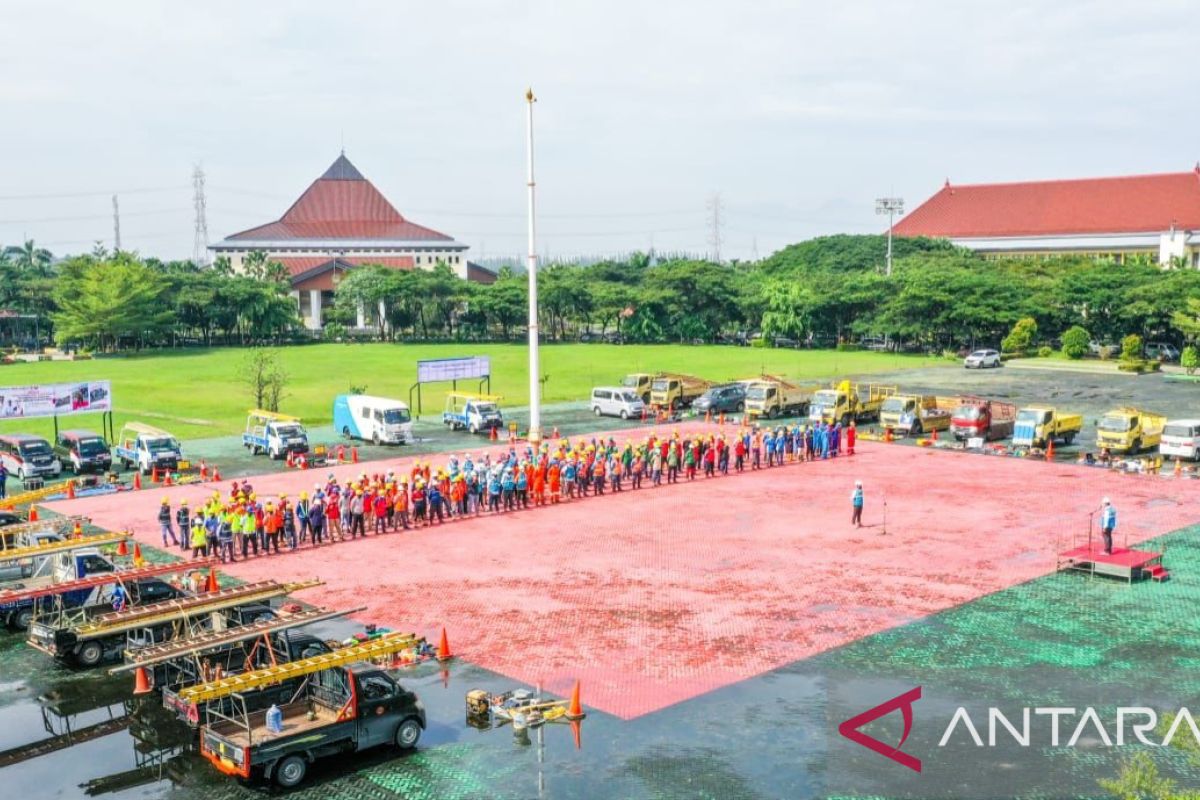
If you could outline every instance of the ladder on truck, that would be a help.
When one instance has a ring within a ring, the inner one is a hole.
[[[415,634],[391,633],[362,644],[343,647],[333,652],[227,677],[219,680],[182,689],[178,696],[183,702],[205,703],[235,694],[253,690],[291,679],[358,662],[386,657],[414,647],[419,641]]]
[[[34,545],[0,550],[0,562],[32,558],[90,547],[96,547],[118,543],[129,536],[125,533],[106,533],[76,538],[70,538],[54,542],[45,542]],[[31,530],[46,530],[46,525],[39,528],[35,527]],[[10,530],[6,530],[2,532],[7,536]],[[33,523],[34,527],[42,523]]]
[[[299,627],[339,618],[365,610],[366,606],[344,610],[331,610],[324,608],[307,609],[274,619],[260,621],[220,631],[214,631],[192,636],[187,639],[139,648],[135,653],[127,653],[128,663],[113,667],[108,671],[112,674],[130,671],[163,663],[202,655],[262,636],[266,636]]]
[[[90,524],[90,518],[82,515],[73,515],[62,517],[53,517],[42,520],[29,521],[7,526],[0,530],[3,535],[0,545],[0,557],[11,548],[5,547],[4,543],[22,534],[36,532],[44,532],[50,530],[60,533],[71,530],[76,522],[82,524]]]
[[[216,559],[199,562],[173,562],[111,572],[97,573],[73,580],[4,591],[0,591],[0,605],[27,599],[36,599],[101,586],[112,583],[130,583],[146,578],[192,570],[215,565]]]
[[[322,585],[319,579],[301,582],[280,583],[273,581],[267,581],[243,585],[180,600],[171,600],[143,606],[135,606],[124,610],[101,615],[76,627],[74,632],[80,641],[186,620],[190,618],[228,609],[247,603],[272,599],[300,590]]]

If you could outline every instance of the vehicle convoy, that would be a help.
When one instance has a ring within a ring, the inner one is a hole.
[[[265,453],[274,461],[284,458],[290,453],[295,454],[308,453],[309,445],[306,431],[298,418],[259,409],[248,411],[245,433],[242,437],[243,446],[254,455]]]
[[[283,584],[265,580],[201,595],[189,595],[164,582],[167,596],[148,603],[144,596],[122,609],[97,615],[79,614],[68,610],[45,614],[38,609],[29,630],[29,645],[71,666],[91,667],[130,651],[233,626],[246,624],[275,616],[269,602],[296,590],[319,585],[318,581]]]
[[[711,413],[742,413],[746,408],[746,401],[747,387],[750,381],[717,385],[710,388],[693,403],[693,410],[700,414]]]
[[[144,475],[148,475],[156,468],[160,470],[175,470],[183,459],[182,449],[178,441],[171,434],[151,426],[135,422],[126,424],[122,429],[115,447],[115,455],[125,469],[135,467]]]
[[[897,394],[897,387],[872,384],[853,384],[849,381],[842,381],[835,384],[829,389],[823,389],[813,393],[808,416],[811,422],[840,422],[844,427],[852,421],[860,422],[878,419],[884,400]]]
[[[620,387],[597,387],[592,390],[590,402],[593,413],[597,416],[616,416],[622,419],[639,418],[643,415],[645,406],[639,396],[631,390]]]
[[[979,438],[985,441],[993,441],[1007,438],[1013,435],[1017,413],[1016,407],[1012,404],[980,398],[963,398],[953,412],[951,426],[951,431],[955,439],[962,441],[974,438]]]
[[[1082,415],[1061,413],[1054,407],[1036,406],[1021,409],[1017,413],[1012,442],[1015,447],[1045,448],[1051,441],[1060,440],[1069,445],[1082,429],[1083,421]]]
[[[808,413],[814,387],[810,386],[802,387],[775,376],[764,375],[749,384],[746,388],[745,412],[751,417],[765,417],[769,419],[784,416],[804,415]]]
[[[109,444],[102,435],[89,430],[67,430],[59,433],[55,439],[54,453],[58,457],[64,468],[70,470],[77,475],[87,472],[105,473],[112,467],[112,457]]]
[[[35,478],[58,477],[62,471],[62,465],[47,441],[39,437],[26,434],[0,434],[0,461],[6,468],[9,474],[22,482]]]
[[[881,407],[879,420],[882,427],[907,434],[917,435],[931,431],[946,431],[951,427],[954,409],[958,406],[959,398],[943,398],[931,395],[895,395],[886,399]]]
[[[503,427],[504,421],[498,404],[502,397],[498,395],[489,395],[453,392],[448,392],[446,398],[446,403],[442,418],[443,424],[452,430],[467,430],[473,434]]]
[[[347,438],[369,441],[375,444],[404,444],[413,442],[412,418],[408,404],[397,400],[358,394],[344,394],[335,397],[333,408],[333,423],[335,431]]]
[[[621,387],[632,391],[641,398],[642,402],[646,405],[650,405],[651,388],[654,380],[659,374],[645,373],[634,373],[626,375],[622,380]]]
[[[242,778],[271,780],[288,789],[303,782],[310,764],[318,759],[390,744],[407,751],[415,747],[427,722],[424,705],[413,692],[406,689],[380,667],[367,662],[413,647],[414,636],[393,634],[356,646],[344,647],[329,653],[238,675],[181,690],[181,701],[206,704],[205,721],[200,730],[200,753],[221,772]],[[264,703],[255,695],[292,678],[301,680],[289,702],[263,710],[249,710]]]
[[[28,580],[34,576],[46,573],[52,560],[52,554],[47,554],[46,549],[52,552],[62,552],[54,548],[44,548],[44,546],[62,541],[64,537],[61,533],[51,528],[38,526],[14,525],[11,531],[4,531],[0,556],[0,585],[0,589],[12,588],[10,582]]]
[[[55,590],[62,594],[62,602],[71,607],[77,607],[86,603],[93,591],[91,587],[69,588],[72,583],[92,575],[110,575],[118,569],[94,544],[76,545],[65,551],[45,546],[53,544],[74,544],[51,532],[29,533],[29,546],[13,550],[14,554],[23,551],[55,551],[41,555],[9,559],[0,553],[0,577],[7,582],[0,584],[0,622],[13,629],[26,630],[34,615],[36,599],[33,595],[36,590]],[[113,537],[92,537],[102,539]]]
[[[713,386],[713,382],[690,375],[674,373],[658,373],[651,382],[650,405],[663,409],[677,410],[689,406]]]
[[[1161,454],[1166,457],[1190,460],[1200,460],[1200,419],[1180,419],[1168,421],[1164,428],[1159,449]]]
[[[1167,419],[1164,415],[1144,411],[1131,407],[1120,407],[1106,413],[1098,422],[1097,447],[1116,453],[1136,453],[1159,446]]]

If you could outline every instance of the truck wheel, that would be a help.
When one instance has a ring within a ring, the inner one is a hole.
[[[12,627],[18,630],[27,630],[32,621],[33,615],[32,609],[24,608],[16,612],[13,616],[11,622]]]
[[[1070,445],[1073,443],[1076,434],[1073,432],[1064,435],[1064,442],[1066,445]]]
[[[1130,452],[1134,454],[1141,452],[1142,448],[1142,443],[1140,439],[1135,439],[1132,443]]]
[[[342,429],[341,434],[345,439],[350,439],[351,435],[348,426],[344,426]]]
[[[767,410],[765,416],[769,419],[774,419],[776,415],[776,408],[772,407]]]
[[[372,440],[373,445],[378,447],[381,443],[380,437],[377,431],[373,433]]]
[[[304,780],[307,770],[307,763],[301,756],[293,755],[280,760],[274,771],[275,781],[283,788],[293,788],[299,785]]]
[[[911,427],[910,431],[912,435],[917,436],[921,435],[923,432],[923,427],[921,421],[914,421]]]
[[[477,434],[478,432],[478,428],[476,424],[472,423],[469,427],[469,432],[472,434]]]
[[[627,420],[629,415],[627,410],[622,409],[619,416],[623,420]]]
[[[844,428],[848,427],[850,422],[850,414],[844,414],[841,419],[841,426]]]
[[[98,641],[89,641],[80,646],[75,655],[80,665],[87,667],[93,667],[99,665],[103,657],[103,647]]]
[[[409,717],[402,721],[397,729],[395,739],[397,747],[402,750],[409,750],[415,747],[421,735],[421,728],[419,722],[414,717]]]
[[[670,403],[670,408],[673,412],[678,411],[681,405],[681,401],[678,397]]]
[[[602,414],[601,410],[599,406],[594,406],[593,411],[596,417],[600,417]]]

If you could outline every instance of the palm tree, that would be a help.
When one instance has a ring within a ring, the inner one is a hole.
[[[36,246],[34,240],[30,239],[21,246],[10,246],[4,250],[4,256],[19,269],[43,275],[48,273],[53,257],[50,251]]]

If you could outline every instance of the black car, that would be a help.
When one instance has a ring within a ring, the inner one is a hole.
[[[59,433],[55,441],[54,452],[61,462],[64,469],[68,469],[78,475],[84,472],[107,472],[112,467],[112,456],[108,442],[100,434],[87,430],[67,430]]]
[[[745,384],[736,383],[712,387],[693,403],[693,408],[699,413],[740,413],[745,410],[746,389]]]
[[[15,511],[9,510],[0,510],[0,528],[18,524],[25,522],[25,519],[18,515]]]

